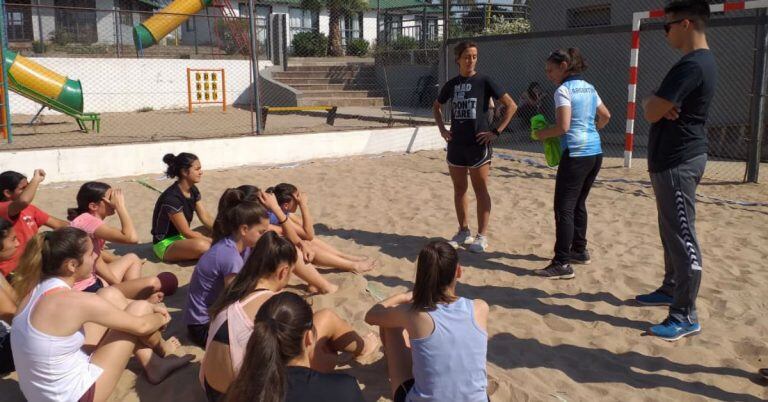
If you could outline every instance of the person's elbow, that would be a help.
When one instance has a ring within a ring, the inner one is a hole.
[[[655,123],[659,121],[663,116],[663,114],[656,113],[648,108],[647,107],[644,111],[643,115],[645,120],[650,123]]]
[[[562,135],[566,133],[570,130],[570,121],[565,121],[561,122],[558,122],[557,126],[556,124],[557,134],[558,136]]]

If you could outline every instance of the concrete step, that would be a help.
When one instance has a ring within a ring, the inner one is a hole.
[[[295,89],[303,92],[308,91],[334,91],[353,90],[366,89],[364,88],[358,88],[353,85],[337,84],[294,84],[290,86]],[[280,81],[284,83],[286,82]]]
[[[361,98],[378,97],[382,96],[382,91],[353,90],[352,90],[344,90],[340,91],[303,91],[301,98],[309,98],[313,99],[318,98],[335,98],[333,99],[342,98]]]
[[[293,78],[353,78],[357,77],[369,79],[375,79],[376,76],[373,70],[368,71],[294,71],[276,72],[272,73],[274,78],[280,80],[286,78],[288,79]]]
[[[384,106],[384,97],[369,98],[302,98],[298,99],[298,106],[322,106],[326,105],[343,107],[352,106],[367,106],[371,107],[376,106]]]
[[[357,87],[363,87],[361,89],[375,88],[380,86],[378,80],[367,78],[279,78],[275,78],[280,82],[288,86],[303,85],[351,85]]]
[[[361,63],[356,64],[341,65],[321,66],[289,66],[286,71],[290,72],[299,71],[315,72],[346,71],[375,71],[375,68],[373,64]]]

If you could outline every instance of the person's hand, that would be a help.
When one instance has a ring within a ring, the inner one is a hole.
[[[125,201],[124,194],[123,190],[119,188],[112,189],[109,199],[104,198],[106,202],[116,210],[125,207]]]
[[[399,299],[400,303],[398,304],[403,304],[412,302],[413,300],[413,292],[411,291],[409,291],[402,294],[401,294]]]
[[[279,210],[280,212],[280,207],[277,201],[276,196],[272,193],[268,193],[260,191],[258,195],[258,199],[262,204],[276,214]]]
[[[679,108],[675,106],[667,112],[663,116],[665,119],[673,121],[678,119],[679,118],[680,108]]]
[[[297,191],[296,195],[294,197],[297,202],[300,206],[306,206],[308,203],[308,196],[305,192]]]
[[[441,135],[444,139],[446,142],[450,142],[452,139],[452,132],[449,130],[441,130]]]
[[[297,246],[302,253],[305,263],[309,263],[313,261],[316,254],[313,247],[309,242],[305,241],[301,241]]]
[[[32,180],[39,182],[37,183],[43,182],[46,176],[46,172],[42,169],[35,169],[34,171]]]
[[[481,132],[476,135],[476,138],[479,143],[483,145],[487,145],[491,143],[497,136],[497,135],[492,132],[488,131],[484,131],[486,132]]]

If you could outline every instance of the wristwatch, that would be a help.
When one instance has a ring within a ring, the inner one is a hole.
[[[494,128],[490,131],[498,137],[500,134],[499,130],[497,129],[499,128]]]

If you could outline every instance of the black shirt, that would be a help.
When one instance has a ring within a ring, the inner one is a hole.
[[[193,219],[196,203],[201,200],[201,195],[196,186],[192,186],[190,190],[190,198],[185,197],[177,182],[165,190],[158,199],[155,205],[152,221],[152,231],[153,243],[157,243],[168,237],[171,237],[180,234],[178,230],[170,220],[170,216],[179,212],[183,212],[184,216],[189,224]]]
[[[437,99],[439,103],[443,104],[452,99],[451,120],[452,143],[463,145],[478,145],[476,134],[485,131],[490,131],[488,114],[489,98],[499,99],[506,93],[494,82],[484,75],[478,73],[470,77],[457,76],[450,80],[443,86]]]
[[[706,123],[708,112],[715,90],[717,79],[717,67],[712,52],[707,49],[699,49],[685,55],[670,70],[655,95],[671,102],[680,108],[679,118],[673,121],[663,118],[651,126],[648,148],[648,166],[650,172],[659,172],[675,167],[692,158],[707,152]]]
[[[303,367],[289,366],[286,371],[287,377],[287,390],[285,402],[364,402],[363,395],[355,378],[346,374],[336,373],[321,373],[308,368]]]

